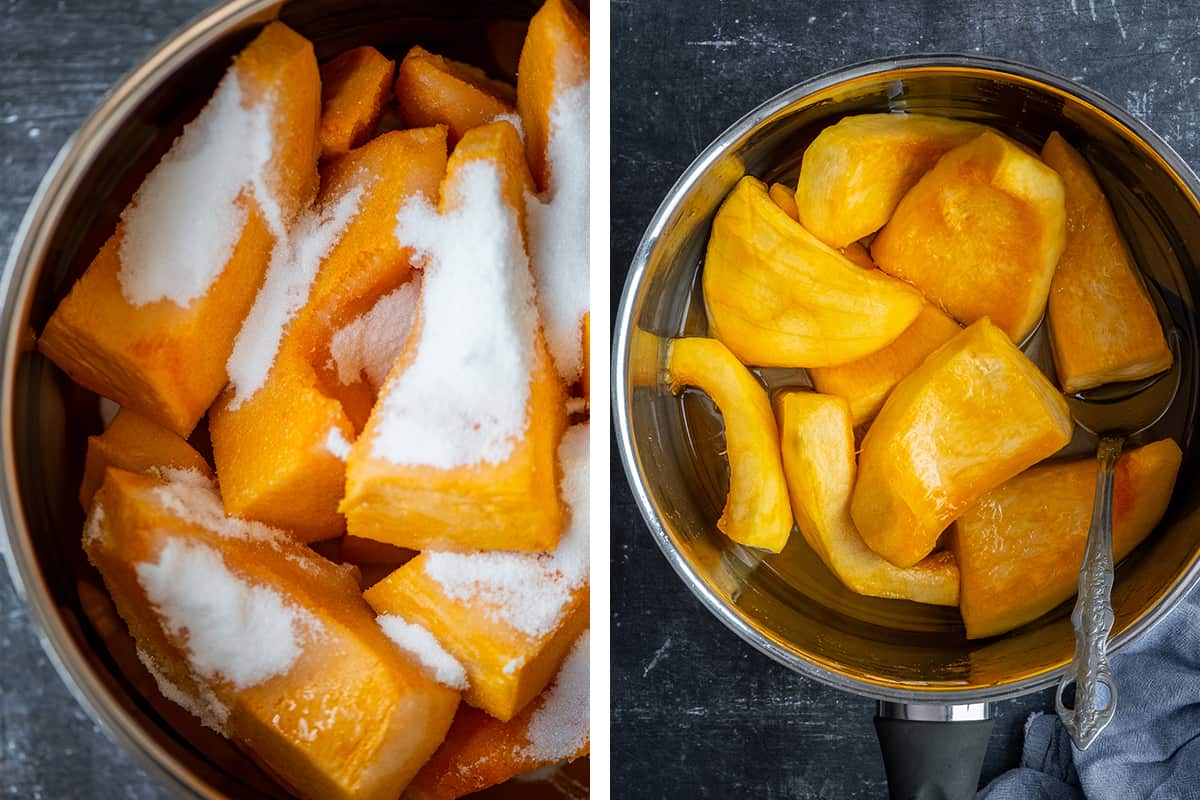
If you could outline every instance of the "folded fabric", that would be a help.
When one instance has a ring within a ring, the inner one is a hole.
[[[1034,714],[1027,723],[1021,766],[998,777],[979,794],[979,800],[1135,800],[1180,800],[1200,797],[1200,589],[1196,589],[1148,635],[1113,657],[1112,667],[1118,690],[1118,707],[1112,722],[1086,752],[1075,749],[1056,715]]]

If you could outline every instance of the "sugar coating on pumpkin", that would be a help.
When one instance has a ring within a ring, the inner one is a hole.
[[[150,654],[139,646],[136,652],[140,661],[154,680],[161,694],[168,700],[178,705],[199,719],[203,725],[225,736],[225,727],[229,714],[229,709],[209,688],[201,686],[199,696],[194,696],[171,681]]]
[[[228,408],[236,410],[265,384],[275,361],[286,326],[307,301],[319,268],[338,241],[357,212],[370,180],[364,177],[363,182],[353,187],[334,202],[305,213],[286,236],[277,238],[262,285],[236,339],[226,367],[234,393]]]
[[[464,667],[443,647],[429,630],[420,625],[408,622],[398,616],[385,614],[378,617],[377,622],[387,636],[403,650],[433,672],[435,679],[440,683],[451,688],[462,690],[467,689],[467,677]]]
[[[395,290],[381,297],[371,308],[334,332],[330,341],[331,366],[336,370],[339,382],[344,385],[353,383],[365,375],[369,383],[377,389],[383,385],[390,370],[402,351],[411,331],[420,296],[421,276],[415,276]]]
[[[527,222],[530,250],[547,344],[560,374],[570,383],[579,378],[583,367],[581,322],[588,310],[589,268],[589,81],[558,92],[550,109],[548,146],[549,185],[542,198],[527,196]]]
[[[285,228],[282,209],[270,186],[269,172],[275,150],[272,123],[274,98],[270,93],[247,107],[236,66],[226,73],[212,98],[142,183],[132,203],[122,214],[123,233],[118,277],[124,298],[135,307],[166,299],[183,308],[206,294],[229,262],[247,219],[247,204],[238,197],[249,188],[273,236],[281,239]]]
[[[159,468],[151,472],[167,482],[151,490],[154,496],[164,509],[187,521],[222,537],[274,543],[280,541],[288,535],[263,523],[226,516],[221,499],[213,482],[197,470],[187,470],[171,468]]]
[[[349,455],[351,447],[351,443],[345,438],[340,429],[333,427],[330,430],[324,442],[325,448],[335,456],[343,461],[345,461]]]
[[[589,668],[590,632],[585,631],[572,648],[559,671],[555,681],[541,705],[533,713],[526,732],[527,745],[521,749],[520,754],[540,762],[552,762],[572,757],[585,745],[589,737]]]
[[[528,406],[537,324],[532,279],[516,212],[505,202],[496,166],[479,160],[462,166],[454,185],[457,197],[448,198],[451,210],[441,214],[423,195],[413,198],[399,210],[396,238],[426,259],[412,362],[386,386],[372,450],[375,456],[397,464],[430,466],[441,469],[484,463],[503,464],[528,426]]]
[[[425,572],[439,584],[448,598],[478,605],[485,613],[532,637],[539,638],[551,632],[558,626],[574,592],[583,587],[589,577],[588,502],[588,424],[573,426],[564,436],[559,448],[559,459],[563,472],[561,494],[570,511],[570,523],[561,538],[558,548],[552,553],[530,554],[496,551],[465,553],[427,552],[424,565]]]
[[[239,690],[260,684],[271,677],[287,673],[301,654],[304,640],[320,634],[324,626],[309,612],[290,606],[276,590],[247,581],[231,571],[218,551],[206,545],[171,537],[163,546],[157,561],[136,564],[137,578],[162,617],[165,629],[185,644],[189,666],[199,676],[208,680],[226,680]]]

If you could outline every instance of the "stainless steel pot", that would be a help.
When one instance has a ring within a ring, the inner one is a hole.
[[[949,798],[973,791],[990,727],[988,703],[1052,686],[1074,654],[1069,603],[1006,636],[968,642],[956,610],[856,596],[840,585],[798,535],[781,556],[765,556],[725,539],[715,528],[728,487],[727,466],[720,455],[721,425],[705,399],[691,394],[674,398],[663,380],[666,338],[706,333],[697,280],[712,216],[728,191],[746,173],[769,181],[795,178],[804,148],[821,129],[848,114],[905,110],[986,122],[1035,147],[1056,128],[1080,148],[1099,176],[1139,262],[1181,338],[1182,389],[1155,436],[1173,435],[1185,450],[1185,460],[1168,515],[1146,542],[1118,567],[1113,598],[1116,619],[1112,649],[1117,652],[1161,620],[1200,577],[1200,477],[1190,445],[1196,416],[1198,343],[1193,299],[1200,288],[1200,181],[1161,138],[1110,101],[1075,83],[1017,63],[954,55],[873,61],[819,77],[774,96],[728,129],[693,162],[664,199],[635,253],[615,322],[613,380],[615,426],[626,474],[651,534],[687,587],[727,626],[757,649],[798,673],[880,702],[879,730],[894,797],[915,796],[922,786],[939,785]],[[807,380],[799,371],[760,370],[768,390]],[[1027,351],[1046,346],[1043,333],[1026,344]],[[1077,436],[1075,449],[1094,448],[1095,442]]]
[[[235,0],[195,20],[157,50],[116,88],[56,158],[29,207],[0,280],[0,416],[3,478],[0,500],[10,550],[9,571],[42,631],[46,652],[81,704],[173,791],[185,797],[286,797],[286,793],[234,747],[161,697],[136,658],[133,645],[97,574],[86,561],[80,545],[83,514],[76,498],[87,436],[101,430],[96,397],[74,385],[34,350],[36,333],[111,232],[140,180],[212,91],[232,58],[266,22],[279,17],[314,42],[320,61],[354,45],[371,44],[395,58],[416,42],[442,54],[476,63],[498,76],[513,79],[528,17],[541,5],[535,0],[413,0],[383,4],[372,0]],[[545,782],[497,788],[490,797],[572,797],[587,789],[587,764],[583,760]]]

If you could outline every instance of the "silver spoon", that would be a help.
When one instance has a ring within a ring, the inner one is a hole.
[[[1115,620],[1110,598],[1113,583],[1112,524],[1113,485],[1117,460],[1126,441],[1146,431],[1161,419],[1172,404],[1180,382],[1180,352],[1178,331],[1170,330],[1167,337],[1174,357],[1172,369],[1147,379],[1103,386],[1067,397],[1076,424],[1100,438],[1097,448],[1098,471],[1092,516],[1078,582],[1078,597],[1071,617],[1077,644],[1073,660],[1060,681],[1056,695],[1056,710],[1077,749],[1087,749],[1114,717],[1118,692],[1110,670],[1107,655],[1108,637]],[[1066,706],[1063,695],[1073,682],[1076,695],[1071,709]]]

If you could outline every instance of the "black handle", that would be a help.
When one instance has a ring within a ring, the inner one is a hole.
[[[993,719],[953,721],[922,721],[876,716],[875,725],[882,752],[891,800],[964,800],[975,797],[983,761],[993,724]]]

